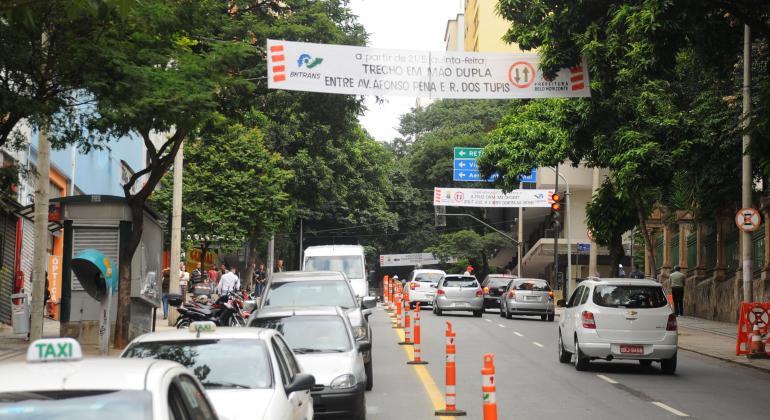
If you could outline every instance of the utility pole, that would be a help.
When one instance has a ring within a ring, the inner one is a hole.
[[[273,232],[268,243],[267,258],[267,272],[266,274],[269,280],[271,278],[274,271],[275,259],[274,251],[275,245],[275,236]]]
[[[553,267],[554,271],[554,284],[558,290],[562,288],[558,283],[558,242],[560,223],[557,219],[553,221],[554,237],[554,263]],[[558,163],[555,168],[555,179],[554,192],[558,192]]]
[[[184,143],[182,142],[175,157],[173,167],[173,184],[171,236],[171,244],[169,264],[170,283],[169,288],[169,293],[180,293],[181,291],[179,283],[180,279],[179,267],[181,255],[181,233],[183,178],[183,149]],[[175,325],[177,316],[175,311],[170,311],[168,318],[168,325],[171,326]],[[186,297],[182,296],[184,303]]]
[[[751,116],[751,92],[750,88],[751,78],[751,33],[749,25],[744,25],[744,46],[743,69],[743,84],[742,88],[743,100],[743,105],[742,124],[744,131],[742,141],[742,208],[752,208],[752,174],[751,157],[748,150],[751,141],[751,137],[747,130],[750,124]],[[752,237],[752,233],[744,231],[742,234],[742,265],[743,287],[743,302],[753,302],[752,267],[751,253]]]
[[[518,222],[517,237],[518,241],[517,248],[517,275],[520,279],[522,276],[522,263],[524,247],[523,244],[523,207],[519,207],[518,212]],[[520,182],[519,187],[520,190],[523,190],[523,182]]]
[[[42,338],[43,332],[43,324],[45,285],[48,255],[47,249],[48,229],[49,186],[50,180],[50,143],[48,137],[49,121],[46,117],[40,127],[38,138],[38,145],[35,198],[34,205],[34,245],[33,262],[31,308],[30,339],[32,341]],[[48,43],[47,33],[43,32],[41,36],[41,49],[47,57]],[[44,81],[47,76],[44,64],[41,69]]]
[[[588,267],[589,269],[588,276],[592,276],[596,275],[597,271],[597,260],[598,252],[596,243],[593,239],[589,238],[591,242],[590,241],[589,254],[589,262]],[[600,175],[599,168],[593,167],[592,194],[592,198],[595,194],[599,187],[599,181]]]
[[[298,270],[301,270],[303,265],[303,220],[304,219],[300,218],[299,235],[299,259]]]

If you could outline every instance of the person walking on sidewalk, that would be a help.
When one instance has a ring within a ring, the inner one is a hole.
[[[180,273],[179,274],[179,279],[180,291],[182,299],[182,303],[186,303],[186,295],[188,283],[189,283],[190,275],[186,270],[185,262],[180,262],[179,269]]]
[[[190,276],[190,284],[191,288],[197,284],[203,281],[202,265],[201,262],[197,262],[196,267],[192,272]]]
[[[211,283],[216,284],[218,283],[220,276],[214,265],[211,265],[208,271],[208,278]]]
[[[229,271],[222,276],[219,283],[218,288],[221,296],[230,292],[237,292],[240,288],[240,281],[239,277],[235,274],[236,268],[232,266]]]
[[[675,316],[683,316],[683,310],[684,288],[685,275],[680,272],[680,267],[677,265],[675,265],[672,272],[669,277],[671,284],[671,288],[673,297]]]
[[[168,299],[170,284],[170,272],[169,268],[165,268],[162,272],[162,297],[163,315],[163,319],[166,320],[168,316]]]

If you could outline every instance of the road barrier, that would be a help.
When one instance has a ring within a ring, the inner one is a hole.
[[[388,300],[389,299],[388,294],[388,290],[389,276],[385,275],[383,278],[382,289],[382,301],[386,308],[387,308]]]
[[[736,346],[736,355],[746,355],[750,357],[765,357],[770,356],[770,346],[764,346],[764,342],[770,342],[770,337],[767,332],[770,321],[770,302],[743,302],[740,308]]]
[[[444,410],[436,410],[434,415],[441,416],[466,416],[465,410],[458,410],[456,406],[456,365],[455,356],[456,352],[455,341],[456,333],[453,331],[451,322],[447,321],[446,340],[446,364],[445,371],[446,393],[446,406]]]
[[[388,305],[386,310],[389,312],[393,312],[393,297],[394,283],[395,283],[392,278],[389,278],[388,287]]]
[[[484,354],[484,363],[481,372],[483,376],[482,388],[483,404],[483,420],[497,420],[496,390],[495,379],[494,354],[490,353]]]
[[[402,345],[414,345],[411,341],[411,333],[410,328],[411,330],[410,303],[408,296],[404,301],[404,334],[405,340],[397,344]]]
[[[401,289],[398,285],[396,290],[395,305],[395,323],[393,328],[401,329],[403,328],[402,313],[402,307],[403,305]]]
[[[415,315],[413,328],[414,342],[413,346],[414,349],[413,354],[414,352],[413,360],[407,362],[407,364],[414,365],[419,365],[428,364],[428,362],[422,360],[421,355],[421,350],[420,346],[421,342],[420,335],[420,303],[418,302],[415,307]]]

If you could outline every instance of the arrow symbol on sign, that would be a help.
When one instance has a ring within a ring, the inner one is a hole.
[[[516,68],[515,71],[516,77],[515,75],[514,79],[517,83],[521,80],[519,70],[519,68]]]
[[[464,178],[466,176],[465,173],[466,172],[460,172],[459,175],[460,178]]]
[[[463,162],[462,162],[458,165],[462,168],[463,168],[467,165]]]
[[[525,67],[523,70],[524,76],[524,83],[526,83],[528,82],[528,78],[529,72],[528,68]]]
[[[465,156],[466,152],[463,150],[461,150],[458,154],[462,156]]]

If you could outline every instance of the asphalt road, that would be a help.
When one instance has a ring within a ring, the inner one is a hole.
[[[704,419],[770,419],[770,405],[767,400],[770,383],[770,375],[703,356],[680,350],[677,373],[672,376],[661,374],[658,363],[646,369],[635,362],[592,362],[587,372],[577,372],[571,364],[558,363],[556,346],[557,322],[544,322],[536,318],[521,317],[510,320],[499,317],[497,312],[484,314],[482,319],[463,313],[450,314],[439,317],[426,310],[422,311],[422,358],[430,363],[422,369],[404,364],[409,356],[403,347],[396,344],[399,340],[396,330],[392,329],[386,313],[379,307],[371,317],[374,337],[375,389],[366,395],[370,419],[432,419],[434,407],[443,403],[436,396],[444,393],[444,355],[446,321],[451,322],[457,335],[457,407],[468,412],[469,419],[482,419],[481,371],[484,353],[494,353],[496,370],[498,419],[528,418],[613,419],[659,419],[685,417]]]

